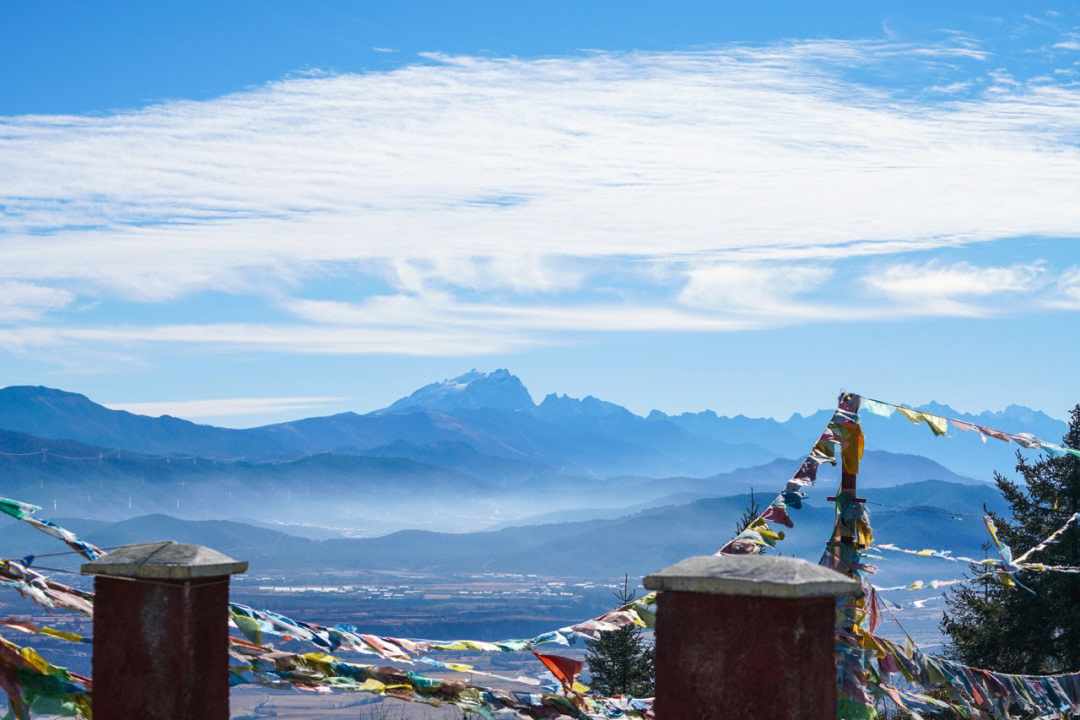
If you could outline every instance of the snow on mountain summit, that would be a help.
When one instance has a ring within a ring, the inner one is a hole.
[[[430,384],[395,402],[388,407],[386,411],[401,411],[411,408],[448,412],[453,410],[489,408],[501,410],[533,410],[536,406],[527,390],[518,378],[505,369],[498,369],[488,374],[474,369],[469,372],[457,377]]]

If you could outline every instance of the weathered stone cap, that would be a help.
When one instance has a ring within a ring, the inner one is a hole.
[[[800,559],[761,555],[732,555],[728,556],[701,556],[688,558],[645,578],[644,585],[648,590],[784,598],[838,596],[858,590],[859,582],[830,569]]]
[[[138,579],[177,580],[224,576],[245,572],[248,567],[247,561],[237,561],[217,551],[198,545],[168,541],[133,544],[121,547],[95,560],[81,565],[82,574],[123,577]]]

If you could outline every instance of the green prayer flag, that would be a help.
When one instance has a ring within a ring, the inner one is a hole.
[[[876,720],[878,715],[875,709],[872,705],[867,705],[849,698],[843,698],[839,700],[837,710],[837,717],[843,720]]]
[[[41,509],[40,507],[15,500],[4,498],[0,498],[0,511],[8,515],[17,519],[22,519]]]
[[[1049,456],[1055,458],[1064,456],[1067,451],[1065,448],[1046,442],[1040,444],[1042,449]]]

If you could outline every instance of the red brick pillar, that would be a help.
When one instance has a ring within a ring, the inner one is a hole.
[[[228,586],[230,574],[244,572],[248,566],[205,547],[168,541],[125,546],[82,566],[82,573],[95,575],[92,712],[95,720],[227,720],[229,716],[228,689]]]
[[[656,631],[656,688],[655,709],[657,720],[734,720],[740,718],[768,718],[772,720],[833,720],[836,715],[836,677],[834,643],[836,597],[857,589],[857,582],[831,570],[802,560],[775,556],[747,555],[693,557],[645,578],[644,587],[659,592]]]

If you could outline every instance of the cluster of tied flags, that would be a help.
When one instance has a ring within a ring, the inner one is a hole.
[[[21,720],[28,720],[32,713],[90,718],[91,705],[90,700],[91,680],[51,664],[31,648],[22,647],[0,637],[0,689],[7,695],[9,704],[9,716]]]
[[[995,578],[1010,587],[1024,587],[1015,576],[1024,571],[1078,573],[1080,567],[1051,566],[1029,560],[1031,556],[1060,540],[1069,528],[1080,523],[1078,512],[1042,541],[1014,559],[1011,548],[999,540],[992,518],[983,518],[1000,557],[981,561],[934,549],[910,550],[887,544],[875,545],[869,515],[851,494],[836,493],[836,527],[821,562],[860,581],[860,590],[838,599],[836,645],[839,719],[846,720],[872,720],[878,717],[875,704],[887,698],[917,719],[950,711],[962,717],[1008,718],[1017,711],[1045,719],[1080,713],[1080,673],[1046,676],[1009,675],[961,665],[921,651],[910,638],[903,647],[876,635],[883,609],[892,605],[878,593],[896,590],[921,590]],[[841,396],[838,409],[811,452],[773,504],[716,554],[758,553],[784,536],[769,525],[769,521],[792,527],[788,509],[800,509],[804,488],[814,484],[820,465],[841,458],[845,474],[856,474],[865,444],[857,413],[863,410],[888,417],[897,412],[913,422],[926,424],[936,436],[945,436],[951,423],[962,431],[976,431],[982,437],[1018,443],[1022,448],[1044,450],[1050,457],[1080,456],[1080,451],[1043,441],[1027,433],[1012,434],[850,394]],[[866,563],[871,550],[891,551],[985,567],[988,572],[964,579],[918,581],[905,586],[883,588],[872,585],[868,579],[876,568]],[[944,687],[950,696],[944,701],[926,693]]]
[[[903,648],[876,635],[884,602],[868,579],[875,569],[866,563],[866,551],[873,546],[873,535],[867,510],[851,495],[838,493],[836,499],[837,525],[821,562],[860,581],[859,591],[838,599],[836,644],[838,693],[837,717],[846,720],[872,720],[877,717],[876,703],[887,698],[916,718],[951,711],[962,717],[1008,718],[1016,710],[1038,717],[1058,717],[1080,711],[1080,673],[1051,676],[1014,676],[968,667],[920,651],[911,639]],[[985,518],[987,528],[999,552],[999,560],[976,561],[936,551],[915,551],[917,555],[988,566],[994,570],[975,579],[996,576],[1008,586],[1020,585],[1014,575],[1023,570],[1044,570],[1049,568],[1025,561],[1033,554],[1060,540],[1069,527],[1080,518],[1079,513],[1041,542],[1014,560],[1011,549],[999,540],[992,519]],[[934,688],[946,688],[949,699],[942,700],[926,694]],[[930,587],[944,587],[961,581],[931,581]],[[841,438],[842,449],[851,442],[851,437]],[[903,589],[915,589],[926,586],[917,582]],[[891,545],[877,548],[904,551]],[[940,427],[940,423],[930,422],[931,427]]]
[[[857,474],[864,447],[864,436],[859,421],[859,411],[865,411],[884,417],[891,417],[898,414],[917,424],[925,424],[936,437],[947,436],[950,425],[963,432],[974,431],[986,442],[987,438],[1016,443],[1026,449],[1041,450],[1051,457],[1070,455],[1080,458],[1080,450],[1044,441],[1029,433],[1009,433],[957,419],[945,417],[903,406],[846,393],[840,396],[837,409],[808,455],[769,506],[738,535],[720,548],[715,555],[755,554],[785,538],[785,532],[773,525],[793,528],[793,521],[789,511],[801,509],[806,489],[815,484],[820,466],[827,463],[835,466],[839,456],[845,473]],[[1040,569],[1039,564],[1030,564],[1027,569]],[[882,549],[892,549],[886,546],[878,546]]]
[[[879,588],[868,583],[874,569],[862,562],[866,547],[858,537],[852,546],[840,546],[838,557],[849,559],[835,566],[848,571],[863,583],[860,591],[837,602],[839,616],[837,640],[839,691],[838,717],[847,720],[871,720],[877,716],[874,704],[887,698],[916,718],[950,712],[968,718],[1009,718],[1020,712],[1039,718],[1059,718],[1080,712],[1080,673],[1039,676],[1012,675],[961,665],[939,656],[923,653],[909,636],[903,647],[875,634],[881,619],[880,608],[890,606],[879,592],[939,587],[997,576],[1007,585],[1020,585],[1011,578],[1017,571],[1031,569],[1036,564],[1013,562],[1008,546],[998,542],[1002,560],[976,561],[977,566],[992,566],[996,571],[960,580],[920,582],[897,588]],[[1041,543],[1019,556],[1024,559],[1056,541],[1079,517],[1078,513]],[[841,524],[845,516],[858,517],[869,523],[865,511],[848,509],[859,505],[842,495],[838,497]],[[976,562],[939,551],[907,551],[891,546],[887,548],[957,562]],[[930,696],[927,692],[944,687],[949,697],[945,700]]]
[[[236,603],[230,604],[230,621],[254,645],[261,646],[266,635],[307,642],[325,652],[350,651],[410,664],[422,664],[431,667],[535,686],[542,685],[540,680],[526,676],[509,677],[477,670],[471,665],[439,661],[427,656],[431,653],[459,651],[498,652],[531,651],[559,683],[565,693],[583,698],[588,688],[576,682],[577,672],[568,674],[552,668],[573,667],[578,661],[555,655],[537,653],[535,648],[574,645],[578,638],[595,639],[602,633],[613,631],[631,624],[650,629],[655,627],[656,593],[651,593],[619,608],[594,618],[526,639],[513,639],[497,641],[459,640],[444,641],[411,639],[365,634],[352,626],[339,625],[330,627],[295,620],[273,612],[253,609]],[[621,717],[617,714],[603,717]]]
[[[28,600],[48,609],[62,609],[90,615],[92,611],[92,594],[68,586],[51,580],[24,563],[14,560],[0,559],[0,585],[14,589]]]
[[[49,663],[32,648],[23,647],[0,637],[0,689],[8,696],[9,718],[28,720],[33,714],[90,717],[90,702],[91,680]],[[60,609],[87,615],[92,615],[93,595],[51,580],[31,567],[32,557],[21,560],[0,559],[0,585],[14,589],[27,599],[49,610]],[[94,559],[102,554],[99,549],[78,539],[74,534],[50,522],[29,517],[39,507],[0,497],[0,511],[25,522],[63,541],[84,557]],[[8,618],[0,621],[0,625],[22,632],[49,636],[73,642],[89,642],[88,638],[35,623]]]
[[[936,715],[946,711],[957,713],[962,717],[1011,718],[1020,713],[1039,718],[1058,718],[1080,712],[1080,673],[1046,676],[1014,675],[970,667],[936,656],[923,653],[910,639],[902,646],[877,636],[869,636],[874,646],[872,659],[877,667],[879,682],[870,689],[875,698],[887,697],[917,718],[923,713]],[[946,701],[900,688],[894,678],[903,680],[906,685],[924,688],[945,687],[951,699]]]
[[[230,680],[232,684],[255,683],[270,687],[293,688],[315,692],[330,692],[336,690],[366,692],[410,701],[437,704],[452,704],[475,711],[485,717],[548,718],[564,717],[581,718],[647,718],[652,716],[652,701],[629,698],[597,698],[584,695],[575,679],[582,669],[582,662],[557,656],[533,653],[567,689],[564,694],[525,692],[486,688],[462,681],[434,678],[412,671],[394,667],[366,665],[344,661],[325,652],[295,653],[277,650],[238,638],[230,638]],[[432,662],[435,667],[447,666]]]

